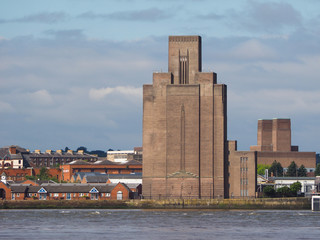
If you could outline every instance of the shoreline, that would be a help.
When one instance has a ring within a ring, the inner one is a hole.
[[[22,201],[15,200],[5,201],[7,200],[0,201],[0,209],[209,209],[217,209],[226,210],[230,209],[249,210],[261,209],[270,210],[311,210],[311,198],[257,198],[255,199],[209,199],[205,200],[199,199],[177,199],[155,200],[129,200],[125,201],[109,200],[43,200],[45,201],[37,200],[20,200]]]

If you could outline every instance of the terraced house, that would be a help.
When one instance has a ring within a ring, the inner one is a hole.
[[[11,200],[73,200],[89,199],[94,200],[126,200],[132,198],[133,195],[132,192],[127,185],[123,183],[111,184],[73,184],[69,183],[67,184],[47,183],[39,185],[25,184],[8,184],[2,175],[2,180],[0,183],[0,199]]]

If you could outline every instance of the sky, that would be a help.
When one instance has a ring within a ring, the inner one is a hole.
[[[319,151],[318,133],[320,136],[320,1],[316,0],[214,0],[54,0],[0,0],[0,146],[17,145],[30,149],[55,150],[67,147],[74,150],[83,145],[89,150],[128,149],[142,145],[142,85],[152,83],[152,73],[156,71],[168,72],[168,35],[201,35],[202,39],[203,72],[214,71],[218,76],[218,83],[226,83],[228,94],[228,140],[238,140],[238,150],[249,150],[249,146],[257,144],[257,119],[291,118],[292,145],[299,145],[301,151]]]

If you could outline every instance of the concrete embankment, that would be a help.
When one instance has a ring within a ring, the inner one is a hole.
[[[261,198],[257,199],[213,199],[209,200],[187,199],[153,200],[139,200],[117,201],[70,200],[49,200],[45,201],[37,200],[13,201],[0,201],[0,209],[61,209],[76,208],[83,209],[87,208],[94,209],[279,209],[288,210],[293,209],[297,210],[304,209],[308,210],[311,209],[311,200],[308,198]]]

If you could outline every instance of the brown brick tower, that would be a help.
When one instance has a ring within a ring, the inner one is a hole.
[[[143,90],[143,192],[144,198],[199,198],[228,197],[227,142],[227,108],[226,85],[216,83],[216,73],[201,73],[201,36],[169,36],[169,58],[168,73],[153,73],[153,85],[144,85]]]

